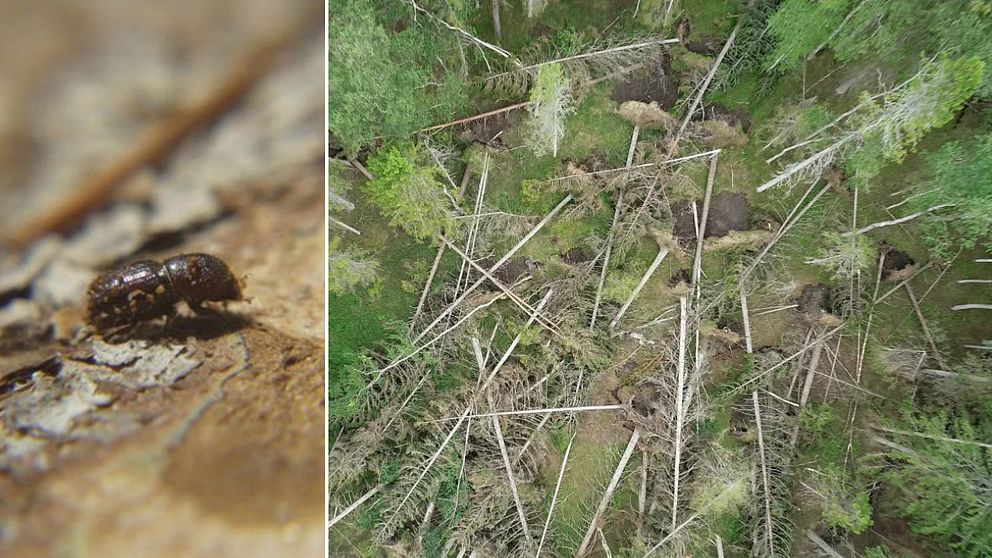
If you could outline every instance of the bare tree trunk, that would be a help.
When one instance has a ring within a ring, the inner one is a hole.
[[[669,251],[666,247],[660,247],[658,254],[633,291],[614,319],[611,321],[610,326],[615,327],[629,307],[631,305],[647,282],[667,255]]]
[[[500,294],[491,300],[473,309],[469,312],[457,322],[430,340],[417,347],[409,353],[403,356],[398,358],[379,370],[376,376],[369,385],[374,385],[385,372],[399,365],[440,340],[447,334],[455,329],[477,312],[491,305],[506,295]]]
[[[940,209],[948,207],[952,207],[957,204],[946,203],[933,206],[925,210],[914,213],[904,217],[888,221],[880,222],[868,225],[852,232],[843,233],[843,236],[856,235],[860,235],[875,229],[903,223]]]
[[[529,315],[535,315],[536,311],[533,307],[518,295],[517,295],[489,272],[468,257],[465,253],[460,250],[446,238],[442,236],[441,241],[456,252],[465,262],[469,263],[471,267],[482,273],[484,278],[488,280],[505,294],[519,307]],[[567,342],[567,341],[554,323],[540,314],[536,314],[536,320],[550,332]]]
[[[766,525],[766,533],[769,556],[774,555],[772,526],[771,507],[770,481],[766,459],[763,432],[761,422],[761,416],[757,390],[752,393],[753,408],[755,416],[758,442],[760,463],[762,472],[762,480],[764,496],[765,521]]]
[[[641,434],[640,428],[636,427],[632,434],[627,447],[620,461],[599,505],[590,522],[589,527],[581,544],[575,555],[577,558],[583,556],[587,550],[597,529],[599,520],[611,501],[614,492],[619,482],[625,468],[629,460],[632,455]]]
[[[615,229],[618,222],[620,211],[620,200],[622,194],[618,199],[616,205],[612,224],[608,235],[606,248],[595,299],[592,315],[590,322],[590,330],[594,327],[601,299],[602,291],[608,269],[612,247],[615,236]]]
[[[357,229],[337,219],[329,217],[329,221],[333,224],[337,225],[357,235],[361,235],[361,232]],[[979,282],[977,281],[969,281],[972,282]]]
[[[672,506],[672,529],[674,530],[677,524],[677,516],[681,469],[682,433],[686,409],[684,407],[685,400],[684,391],[686,380],[685,359],[687,320],[687,298],[683,296],[679,298],[680,308],[680,322],[678,346],[677,365],[676,412],[676,421],[674,445],[673,501]]]
[[[697,243],[692,276],[692,284],[696,286],[697,300],[699,295],[698,284],[701,271],[701,264],[703,244],[705,234],[712,191],[715,179],[717,164],[720,152],[716,152],[711,158],[704,197],[703,207],[697,234]]]
[[[535,558],[540,558],[542,548],[555,506],[568,460],[577,432],[571,437],[562,460],[562,463],[549,509],[548,514],[537,550],[535,554]]]
[[[497,40],[502,41],[502,36],[500,14],[500,0],[492,0],[492,11],[494,31],[496,36]]]
[[[416,322],[422,310],[437,270],[441,261],[445,248],[444,242],[439,247],[424,287],[416,309],[411,320],[408,334],[412,336]]]
[[[992,449],[992,444],[968,440],[939,436],[923,433],[893,429],[874,424],[870,427],[875,430],[897,434],[918,437],[933,440],[959,444],[976,446],[988,449]]]
[[[464,171],[463,176],[460,183],[459,192],[459,196],[464,199],[471,173],[471,163],[467,161]]]
[[[476,392],[472,399],[465,408],[459,420],[451,429],[434,454],[428,459],[418,477],[387,522],[392,522],[448,445],[455,434],[470,414],[476,402],[488,388],[502,367],[509,359],[522,337],[525,330],[532,325],[534,318],[533,314],[525,324],[523,328],[511,342],[501,358]],[[538,312],[544,308],[554,291],[549,290],[537,307]]]
[[[508,480],[524,535],[529,542],[531,539],[523,506],[518,493],[517,486],[510,462],[507,450],[501,429],[498,416],[491,415],[491,418],[506,471]]]
[[[629,148],[627,157],[626,162],[626,167],[628,168],[632,165],[633,159],[635,153],[636,143],[639,135],[640,127],[635,125],[633,130]]]
[[[816,371],[818,367],[825,339],[820,339],[815,345],[808,368],[799,404],[799,412],[800,418],[808,401]],[[794,427],[791,438],[791,444],[794,448],[797,442],[800,428],[800,421],[797,421]]]
[[[697,109],[711,82],[723,60],[730,48],[734,43],[738,32],[746,19],[741,16],[714,62],[711,69],[701,84],[680,125],[679,129],[670,144],[668,152],[669,158],[677,152],[678,143],[686,128],[693,114]],[[673,2],[669,2],[668,9],[666,12],[666,20],[667,22],[668,13],[671,9]],[[753,3],[753,0],[748,3],[749,8]]]
[[[416,133],[423,133],[435,131],[471,122],[525,107],[531,104],[530,101],[526,101],[498,109],[497,109],[469,117],[463,118],[449,122],[421,129]]]
[[[498,417],[503,416],[518,416],[559,412],[560,413],[566,412],[570,413],[581,412],[606,411],[615,411],[624,409],[624,405],[620,404],[609,404],[605,405],[580,406],[514,410],[500,411],[468,415],[466,418]],[[460,419],[460,416],[453,416],[423,421],[422,424],[441,422]]]
[[[489,268],[488,272],[493,273],[509,260],[520,248],[534,236],[572,200],[572,196],[568,195],[529,232],[505,255],[491,267]],[[479,286],[486,281],[486,277],[482,277],[469,287],[424,329],[413,341],[415,343],[421,339],[437,325],[444,318],[448,315],[462,302]]]
[[[811,344],[804,345],[800,350],[772,366],[764,370],[752,378],[746,381],[733,390],[735,391],[739,390],[767,375],[797,358],[801,356],[815,345],[824,339],[828,338],[838,331],[843,328],[847,324],[842,324],[830,330],[822,336],[818,338]]]
[[[921,311],[919,304],[910,285],[907,282],[904,286],[912,304],[916,315],[920,323],[928,343],[934,355],[934,357],[941,367],[945,369],[949,368],[938,349],[929,329],[927,322]]]
[[[355,168],[369,180],[374,180],[374,176],[356,159],[348,156],[348,160],[352,165]]]
[[[753,352],[752,339],[746,293],[743,284],[739,285],[740,291],[741,306],[743,319],[743,323],[745,338],[745,345],[746,351],[749,355]]]
[[[644,520],[646,507],[646,497],[648,473],[648,467],[650,459],[650,454],[643,450],[642,455],[641,472],[640,487],[638,495],[638,514],[636,524],[636,533],[638,537],[643,537]]]
[[[956,373],[944,370],[930,369],[920,369],[919,372],[929,376],[944,378],[949,378],[958,379],[980,383],[992,383],[992,378],[983,376]],[[992,347],[988,347],[972,346],[988,350],[992,350]]]
[[[922,266],[913,273],[912,275],[901,281],[882,295],[874,300],[872,304],[876,305],[880,303],[907,284],[918,275],[931,267],[932,261]]]
[[[661,45],[666,44],[671,44],[681,42],[677,39],[654,39],[633,44],[618,46],[597,51],[584,53],[546,61],[522,67],[506,72],[489,76],[485,80],[489,81],[503,77],[511,73],[522,72],[529,72],[543,66],[552,64],[556,64],[608,54],[641,48],[648,46],[657,44]]]
[[[553,413],[546,412],[539,423],[534,429],[525,444],[522,446],[514,460],[514,465],[518,464],[525,454],[527,450],[533,442],[537,435],[543,428],[550,419]]]
[[[827,544],[824,540],[811,530],[807,528],[806,533],[808,538],[822,550],[832,558],[844,558],[844,557]]]
[[[484,41],[461,28],[452,25],[443,19],[426,10],[421,7],[413,0],[409,0],[415,10],[426,15],[434,21],[446,28],[459,34],[479,46],[488,49],[505,58],[511,58],[511,53],[497,46]]]
[[[381,484],[376,486],[361,497],[329,521],[327,525],[328,529],[343,519],[369,499],[376,495],[383,487]]]

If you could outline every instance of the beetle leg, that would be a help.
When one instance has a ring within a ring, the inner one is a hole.
[[[217,316],[221,313],[209,307],[203,305],[203,301],[187,301],[187,304],[192,311],[199,316]]]
[[[137,322],[109,328],[103,334],[104,339],[111,343],[127,340],[133,333],[137,326]]]
[[[163,331],[167,334],[169,333],[176,317],[177,317],[177,311],[175,307],[171,307],[164,316],[165,320],[163,327]]]

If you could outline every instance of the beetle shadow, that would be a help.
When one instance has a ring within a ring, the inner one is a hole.
[[[223,311],[217,311],[209,314],[185,315],[179,315],[169,320],[168,324],[160,329],[160,339],[174,341],[185,341],[188,337],[193,337],[199,340],[210,340],[239,331],[244,328],[254,324],[254,320],[247,315]]]
[[[203,341],[215,339],[238,331],[255,323],[253,319],[246,315],[223,311],[216,311],[208,314],[194,315],[179,315],[172,317],[167,321],[157,320],[153,322],[146,322],[138,324],[131,329],[112,333],[106,340],[111,343],[118,343],[130,340],[140,340],[154,342],[177,342],[182,343],[191,337]]]

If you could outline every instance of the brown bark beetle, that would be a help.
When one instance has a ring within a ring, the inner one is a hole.
[[[167,259],[161,263],[151,260],[145,260],[119,266],[96,278],[91,284],[88,291],[88,321],[99,330],[131,326],[143,321],[157,318],[174,316],[176,312],[175,305],[182,300],[197,314],[216,313],[202,305],[207,301],[242,300],[242,285],[224,261],[214,256],[201,253],[181,255]]]

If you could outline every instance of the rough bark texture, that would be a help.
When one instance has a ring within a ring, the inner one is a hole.
[[[223,87],[227,74],[271,32],[290,37],[272,67],[242,91],[240,103],[224,106],[215,119],[182,139],[154,169],[144,168],[103,196],[73,229],[0,254],[0,544],[0,556],[267,556],[320,554],[323,544],[324,345],[323,84],[323,41],[320,29],[289,20],[305,13],[303,1],[276,9],[264,2],[130,6],[71,3],[75,17],[45,20],[52,32],[1,40],[19,42],[21,56],[33,57],[35,79],[4,82],[30,91],[3,95],[5,113],[30,115],[21,122],[0,121],[0,135],[27,134],[34,139],[34,153],[17,159],[22,171],[17,181],[1,180],[0,200],[7,239],[24,223],[37,222],[93,171],[114,167],[140,141]],[[120,337],[98,335],[85,325],[85,289],[94,276],[116,263],[165,258],[185,252],[208,252],[223,258],[245,282],[249,301],[214,307],[218,316],[195,316],[182,304],[173,323],[146,322]],[[53,35],[65,40],[60,56],[44,55]],[[66,9],[56,1],[40,11]],[[48,99],[52,106],[37,107],[37,99]]]

